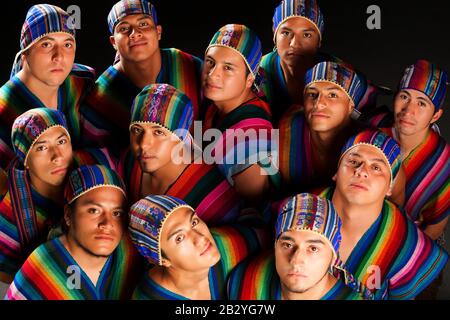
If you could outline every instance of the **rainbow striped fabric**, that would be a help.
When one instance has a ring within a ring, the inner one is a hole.
[[[389,299],[400,299],[405,300],[414,298],[434,280],[445,266],[448,260],[448,253],[429,238],[391,202],[385,200],[381,213],[373,225],[366,231],[353,250],[345,263],[338,261],[337,265],[346,270],[377,296],[385,296]],[[319,195],[331,200],[334,190],[329,188]]]
[[[424,60],[420,60],[408,67],[404,72],[401,80],[399,84],[399,90],[408,89],[418,90],[428,96],[434,105],[436,111],[440,109],[444,103],[447,87],[448,76],[446,72],[428,61]]]
[[[29,109],[46,107],[24,84],[19,78],[14,77],[0,88],[0,165],[4,170],[8,166],[14,156],[12,151],[11,132],[11,127],[15,119],[20,115]],[[73,147],[77,149],[80,145],[81,130],[82,130],[79,112],[80,102],[88,91],[94,85],[95,73],[93,69],[76,63],[68,77],[60,87],[58,94],[58,110],[65,115],[71,138]]]
[[[137,87],[128,79],[126,75],[120,72],[111,65],[97,80],[95,86],[86,99],[80,109],[89,129],[87,140],[96,141],[111,147],[116,148],[120,151],[129,146],[129,128],[131,116],[131,107],[135,98],[142,90]],[[194,111],[194,120],[198,119],[199,115],[199,106],[201,98],[201,81],[200,83],[201,71],[203,62],[198,58],[194,56],[173,48],[161,49],[161,69],[155,82],[169,84],[182,92],[188,96],[192,103]]]
[[[450,148],[446,141],[433,130],[429,130],[428,134],[424,141],[419,145],[403,160],[403,164],[406,174],[406,196],[404,208],[409,217],[418,224],[421,229],[440,222],[449,216],[450,212]],[[383,131],[395,138],[394,128]]]
[[[228,284],[228,299],[233,300],[281,300],[281,283],[275,267],[275,259],[273,251],[267,251],[255,257],[250,257],[246,259],[233,269],[229,277]],[[320,300],[363,300],[362,296],[355,292],[342,281],[338,280],[334,286]]]
[[[210,226],[215,226],[236,221],[240,214],[240,210],[242,206],[242,200],[215,165],[209,165],[204,163],[198,164],[193,163],[188,166],[166,192],[165,195],[172,196],[183,200],[195,209],[199,217]],[[129,200],[134,203],[140,199],[141,182],[143,173],[139,164],[130,151],[123,155],[119,164],[119,173],[123,178],[127,187]]]
[[[214,266],[210,268],[209,275],[209,283],[212,300],[224,300],[226,297],[226,284],[230,273],[232,269],[248,256],[255,254],[260,251],[261,247],[259,232],[254,229],[236,225],[213,228],[210,230],[221,255],[221,260]],[[187,298],[170,291],[164,288],[152,280],[146,272],[133,293],[133,300],[186,300]]]
[[[324,29],[324,18],[322,13],[318,5],[317,0],[282,0],[275,10],[273,18],[273,24],[274,42],[275,42],[277,31],[282,23],[283,23],[289,19],[296,17],[306,19],[312,23],[318,32],[321,39]]]
[[[15,274],[27,257],[35,248],[46,240],[50,229],[57,225],[62,217],[64,208],[39,194],[31,185],[27,172],[14,165],[9,169],[8,186],[8,191],[0,202],[0,271],[12,276]],[[115,165],[115,163],[108,154],[106,149],[87,149],[74,152],[74,161],[73,166],[100,164],[107,165]],[[29,223],[24,223],[26,219]]]
[[[260,40],[256,33],[244,25],[234,24],[227,24],[221,28],[216,32],[211,40],[209,45],[206,50],[206,54],[208,52],[209,48],[217,46],[227,47],[238,53],[244,60],[249,70],[256,77],[258,73],[259,65],[262,55],[262,45]]]
[[[164,127],[176,135],[181,141],[185,140],[193,121],[193,112],[192,103],[186,95],[172,86],[167,84],[152,84],[145,87],[136,97],[131,108],[131,122],[130,127],[135,123],[153,123]]]
[[[17,274],[7,292],[5,299],[10,300],[122,300],[130,298],[138,279],[138,276],[142,270],[142,263],[128,236],[124,234],[124,237],[115,250],[108,258],[95,286],[93,283],[67,250],[58,237],[38,247],[27,259]],[[73,280],[79,275],[78,281]]]
[[[240,173],[252,165],[257,164],[265,169],[273,146],[274,152],[278,145],[272,145],[272,129],[271,118],[268,104],[259,98],[253,98],[235,109],[220,119],[218,109],[214,104],[210,105],[206,112],[203,127],[204,131],[211,128],[216,128],[222,132],[222,136],[215,144],[211,154],[206,154],[206,156],[212,156],[221,172],[232,186],[234,185],[233,175]],[[236,140],[237,132],[239,134]]]
[[[62,216],[63,210],[62,206],[41,195],[31,186],[29,196],[33,203],[33,215],[35,219],[36,237],[26,248],[19,231],[17,217],[11,199],[11,191],[8,191],[0,203],[0,272],[7,274],[12,278],[19,269],[27,257],[29,253],[33,251],[38,245],[46,241],[47,235],[49,231],[59,220]],[[18,186],[13,181],[9,186],[9,190]]]
[[[113,34],[115,25],[124,17],[129,15],[138,14],[144,14],[150,16],[156,25],[158,24],[156,8],[147,0],[121,0],[114,5],[108,15],[108,25],[110,33]]]

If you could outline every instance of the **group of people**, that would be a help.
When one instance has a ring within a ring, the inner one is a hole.
[[[369,300],[434,298],[449,256],[441,244],[450,213],[450,150],[436,123],[442,115],[448,80],[446,72],[430,61],[420,60],[405,68],[395,92],[392,109],[377,104],[377,96],[388,90],[373,83],[359,70],[331,54],[320,52],[325,20],[316,0],[280,0],[273,15],[273,51],[263,56],[261,39],[245,25],[229,24],[220,28],[213,36],[201,59],[175,48],[159,48],[162,31],[155,7],[147,0],[121,0],[112,7],[107,18],[110,43],[116,51],[115,62],[97,78],[93,68],[74,63],[77,41],[69,14],[57,6],[40,3],[29,8],[21,33],[20,49],[15,58],[9,81],[0,88],[0,281],[8,285],[5,300],[76,299],[154,299]]]

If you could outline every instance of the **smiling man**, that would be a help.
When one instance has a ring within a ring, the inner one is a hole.
[[[71,173],[65,190],[66,205],[64,211],[65,233],[61,236],[39,246],[27,259],[15,277],[6,295],[7,300],[56,300],[87,299],[91,300],[102,299],[128,299],[135,285],[135,279],[139,273],[138,255],[128,238],[126,231],[127,217],[127,203],[124,186],[119,176],[113,171],[101,165],[82,166]]]
[[[430,127],[439,120],[443,113],[443,105],[446,93],[448,77],[446,72],[430,62],[423,60],[419,60],[405,70],[399,85],[399,89],[394,101],[395,121],[395,126],[386,131],[399,142],[406,174],[406,193],[405,210],[410,218],[429,236],[435,240],[442,235],[447,224],[450,211],[450,159],[450,148],[445,140]]]
[[[277,218],[275,234],[275,253],[271,252],[262,255],[256,258],[252,257],[239,264],[231,273],[228,288],[228,297],[233,300],[352,300],[373,299],[372,294],[362,287],[357,287],[354,282],[347,285],[343,282],[352,278],[347,275],[340,280],[334,276],[340,273],[334,269],[334,264],[339,254],[341,221],[331,201],[309,194],[304,193],[289,198]],[[352,290],[351,285],[361,291]]]
[[[396,141],[383,133],[375,130],[366,130],[348,139],[342,150],[337,172],[334,178],[337,187],[326,190],[320,195],[332,201],[342,221],[342,242],[339,250],[340,258],[339,267],[347,271],[376,295],[390,299],[412,299],[428,286],[444,267],[448,260],[448,254],[426,235],[395,205],[385,198],[391,194],[394,182],[398,175],[401,163],[400,148]]]
[[[156,83],[165,83],[173,86],[188,96],[193,105],[194,119],[197,120],[199,115],[200,93],[200,78],[202,61],[196,57],[174,48],[160,49],[159,44],[163,31],[162,26],[158,22],[156,9],[148,0],[121,0],[113,6],[108,16],[108,23],[110,34],[110,41],[117,53],[115,62],[97,79],[95,87],[89,95],[82,109],[82,113],[90,124],[95,127],[98,134],[91,139],[97,142],[102,141],[119,151],[127,146],[129,142],[129,132],[130,108],[134,99],[145,86]]]
[[[81,121],[78,113],[80,101],[93,83],[94,77],[94,71],[90,68],[82,65],[74,64],[76,46],[74,25],[69,22],[70,15],[58,7],[45,4],[39,4],[31,7],[28,12],[21,32],[20,45],[21,50],[17,53],[9,81],[0,88],[0,167],[6,169],[13,157],[10,130],[12,124],[19,115],[32,108],[45,107],[60,110],[66,116],[68,128],[74,146],[79,146],[81,133]]]
[[[155,196],[151,195],[140,200],[131,207],[129,228],[133,243],[141,254],[152,266],[145,274],[139,283],[132,298],[139,300],[158,300],[162,299],[179,300],[222,300],[226,298],[226,280],[231,269],[247,256],[259,251],[261,245],[265,240],[264,232],[240,226],[225,226],[211,229],[199,218],[194,209],[181,200],[170,196]]]

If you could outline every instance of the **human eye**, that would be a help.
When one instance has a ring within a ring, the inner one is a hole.
[[[113,216],[116,217],[121,217],[123,215],[123,211],[121,210],[117,210],[113,212]]]
[[[316,99],[317,97],[317,93],[311,91],[307,91],[306,96],[308,98],[312,99]]]
[[[304,38],[311,38],[312,37],[312,33],[308,32],[305,32],[303,35]]]
[[[38,145],[40,146],[37,146],[35,150],[39,152],[41,152],[47,150],[47,146],[43,145]]]
[[[73,48],[73,43],[71,42],[66,42],[65,45],[65,47],[69,49]]]
[[[310,246],[309,248],[310,252],[314,253],[318,253],[319,251],[319,247],[315,246]]]
[[[193,227],[197,226],[200,222],[199,218],[194,218],[192,221],[192,227]]]
[[[334,99],[338,97],[338,95],[334,92],[330,92],[329,94],[329,98],[333,98]]]
[[[67,138],[63,138],[59,140],[58,143],[60,145],[62,145],[67,144],[68,140]]]
[[[98,214],[99,212],[99,210],[97,208],[91,207],[89,208],[88,208],[87,212],[90,214]]]
[[[129,26],[127,25],[123,25],[119,27],[117,31],[120,33],[123,33],[128,31],[129,30]]]
[[[287,37],[288,36],[290,35],[290,31],[286,30],[282,30],[281,33],[282,35]]]
[[[41,42],[41,47],[44,48],[50,48],[51,46],[51,45],[50,41],[45,41]]]
[[[181,243],[184,239],[184,235],[180,234],[175,237],[175,241],[177,244]]]
[[[131,131],[131,133],[136,135],[141,133],[142,131],[142,129],[138,127],[134,126],[133,126],[130,131]]]
[[[154,134],[157,136],[165,136],[165,132],[163,130],[157,129],[155,131],[154,129]]]
[[[292,243],[284,241],[281,243],[281,247],[284,249],[291,249],[292,247]]]

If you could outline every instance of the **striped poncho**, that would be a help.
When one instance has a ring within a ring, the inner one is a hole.
[[[204,163],[198,164],[193,163],[187,166],[175,182],[171,184],[165,194],[171,196],[181,199],[187,203],[195,209],[198,216],[210,226],[214,226],[226,223],[234,222],[239,217],[241,206],[241,200],[236,192],[224,177],[215,165],[209,165]],[[133,203],[140,199],[141,182],[143,173],[139,164],[130,151],[124,154],[119,164],[119,173],[124,180],[127,187],[129,199]]]
[[[254,229],[236,225],[232,226],[226,226],[210,229],[221,256],[220,261],[210,269],[208,276],[211,296],[211,300],[221,300],[226,299],[226,285],[229,273],[240,262],[248,256],[257,253],[261,247],[261,241],[260,234]],[[187,300],[187,298],[165,289],[150,278],[147,272],[138,285],[133,295],[133,299],[138,300]]]
[[[50,230],[57,227],[61,220],[63,213],[63,207],[51,200],[44,197],[31,185],[29,175],[27,171],[22,169],[20,165],[15,164],[9,168],[8,189],[7,193],[0,201],[0,273],[4,273],[8,278],[13,277],[28,255],[38,246],[46,241]],[[74,161],[73,166],[75,167],[83,165],[100,164],[108,166],[114,169],[116,164],[113,158],[110,157],[106,149],[87,149],[75,152],[73,157]]]
[[[449,255],[429,238],[391,202],[385,200],[383,208],[378,218],[370,228],[366,231],[353,250],[345,263],[341,261],[336,264],[346,270],[366,287],[378,296],[387,295],[387,299],[412,299],[428,286],[446,265]],[[320,195],[331,200],[334,189],[328,188]]]
[[[428,134],[424,141],[415,148],[402,162],[406,173],[406,182],[405,203],[404,208],[409,217],[418,224],[421,229],[440,222],[449,216],[450,212],[450,148],[446,141],[433,130],[429,130]],[[384,129],[385,132],[395,138],[395,129]]]
[[[129,127],[131,115],[131,106],[136,96],[140,93],[141,89],[135,86],[127,76],[111,66],[97,79],[95,86],[86,99],[81,108],[81,112],[90,130],[88,130],[90,136],[87,139],[94,141],[102,141],[111,146],[120,150],[129,144]],[[194,120],[198,119],[201,87],[200,82],[202,62],[199,58],[173,48],[161,49],[161,69],[156,79],[155,83],[165,83],[173,86],[187,95],[192,102],[194,110]]]
[[[255,257],[251,257],[246,259],[233,269],[229,277],[228,288],[228,298],[231,300],[281,300],[282,295],[280,279],[277,273],[275,265],[275,258],[272,250],[264,253]],[[353,290],[342,281],[338,280],[334,286],[320,300],[362,300],[362,296]]]
[[[46,107],[25,85],[16,75],[13,78],[0,88],[0,166],[5,170],[14,157],[11,141],[11,128],[14,121],[17,117],[26,111],[33,108]],[[62,111],[66,118],[73,146],[77,147],[81,145],[81,131],[84,130],[80,118],[79,109],[81,100],[83,100],[85,95],[94,84],[95,78],[95,71],[89,67],[77,64],[74,64],[72,71],[64,82],[59,88],[58,95],[58,110]]]
[[[212,147],[208,146],[205,149],[204,156],[212,158],[217,165],[219,169],[232,186],[234,184],[233,175],[238,174],[253,165],[257,164],[268,171],[271,176],[275,174],[270,172],[269,156],[274,155],[278,147],[278,141],[272,141],[273,128],[268,104],[259,98],[253,98],[222,117],[220,117],[218,108],[213,104],[209,106],[205,115],[203,126],[204,131],[214,128],[219,130],[222,134],[218,141],[214,141]]]
[[[135,250],[127,233],[115,250],[108,258],[95,285],[93,283],[67,250],[59,238],[54,239],[39,246],[27,259],[16,275],[4,299],[11,300],[107,300],[129,299],[137,282],[138,274],[142,271],[142,267],[139,255]]]

